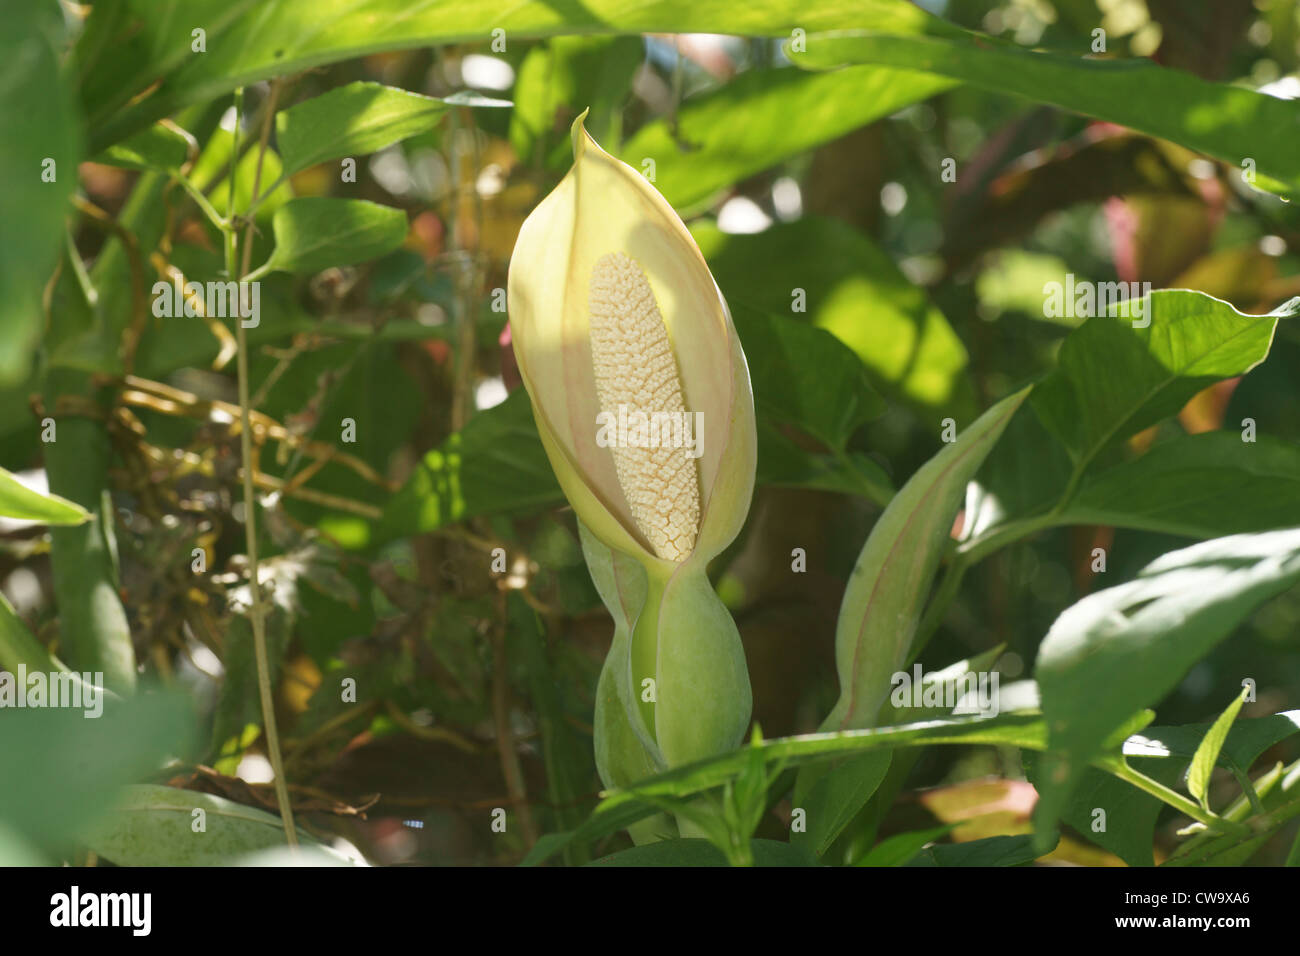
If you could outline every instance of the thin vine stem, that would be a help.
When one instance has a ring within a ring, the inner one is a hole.
[[[296,847],[298,842],[284,770],[275,714],[266,637],[265,610],[260,584],[257,530],[257,500],[254,488],[254,462],[249,384],[247,338],[243,322],[236,320],[238,390],[241,419],[240,433],[245,513],[246,548],[249,563],[250,611],[262,714],[278,807],[289,847]],[[252,234],[251,223],[246,233],[243,268],[238,267],[238,239],[235,226],[235,183],[237,164],[232,164],[225,234],[225,261],[227,273],[238,282],[247,268]],[[240,86],[234,93],[235,113],[233,155],[238,155],[239,122],[243,107],[243,90]],[[267,137],[265,127],[255,174],[254,193],[260,178]],[[266,112],[268,123],[274,109],[268,108]]]

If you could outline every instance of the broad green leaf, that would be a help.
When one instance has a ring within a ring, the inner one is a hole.
[[[741,305],[734,311],[733,318],[744,349],[754,391],[755,406],[773,422],[795,426],[832,449],[842,452],[857,428],[884,412],[884,402],[871,386],[865,367],[855,354],[830,334],[789,317],[755,312]]]
[[[1282,527],[1300,517],[1300,447],[1268,435],[1258,435],[1254,442],[1244,442],[1237,431],[1220,431],[1180,437],[1153,446],[1139,458],[1094,473],[1086,477],[1078,493],[1060,516],[1060,523],[1109,525],[1205,538]]]
[[[35,845],[63,851],[72,838],[105,811],[120,787],[157,772],[166,758],[186,753],[196,727],[191,703],[186,697],[152,693],[120,701],[98,691],[87,697],[82,686],[81,707],[5,708],[0,724],[0,792],[0,821],[13,827]]]
[[[957,826],[956,822],[933,828],[897,834],[887,838],[876,845],[853,865],[869,867],[887,867],[903,865],[915,857],[930,843],[941,838]]]
[[[815,488],[864,496],[882,505],[892,494],[891,482],[879,465],[861,453],[848,451],[846,446],[857,428],[883,411],[883,402],[873,389],[864,366],[853,352],[826,332],[791,318],[756,311],[742,304],[733,304],[733,317],[746,354],[758,418],[758,481],[762,484]],[[793,426],[827,446],[827,453],[810,450],[785,433],[783,426]]]
[[[877,387],[887,395],[897,395],[917,407],[959,417],[974,407],[966,375],[967,351],[942,314],[873,241],[839,220],[811,217],[777,225],[754,235],[727,235],[711,224],[695,223],[692,232],[730,304],[738,310],[743,308],[774,315],[794,315],[830,332],[858,355]]]
[[[630,94],[632,79],[644,60],[644,42],[640,36],[616,37],[560,36],[530,50],[520,65],[513,92],[514,106],[509,119],[509,140],[516,154],[526,163],[537,163],[562,174],[572,163],[572,144],[568,128],[582,109],[588,110],[584,125],[590,135],[614,153],[622,133],[622,110]]]
[[[870,533],[852,573],[839,614],[836,636],[836,659],[842,695],[822,725],[823,729],[854,729],[873,725],[886,698],[891,678],[905,663],[933,578],[950,537],[951,524],[967,484],[1000,437],[1008,421],[1030,392],[1027,388],[1000,401],[959,433],[958,438],[929,460],[894,497]]]
[[[1215,766],[1227,736],[1249,692],[1248,688],[1243,690],[1215,721],[1205,735],[1197,749],[1188,772],[1188,792],[1208,809],[1207,794],[1211,774]]]
[[[1060,818],[1093,843],[1117,855],[1131,866],[1154,866],[1153,842],[1156,823],[1166,804],[1103,770],[1090,767],[1083,773],[1067,799]],[[1023,754],[1028,778],[1041,790],[1043,784],[1038,754]],[[1149,776],[1156,776],[1153,768],[1134,763],[1135,768]],[[1172,782],[1158,776],[1166,785]],[[1104,811],[1104,819],[1096,812]]]
[[[999,442],[987,459],[976,480],[968,486],[962,533],[963,542],[976,542],[1000,529],[1007,522],[1045,513],[1059,499],[1069,483],[1072,467],[1070,458],[1063,445],[1046,429],[1033,409],[1031,401],[1025,403],[1012,418]]]
[[[291,848],[286,845],[266,850],[261,850],[229,860],[222,865],[236,867],[274,867],[278,868],[291,867],[298,868],[366,866],[365,861],[348,858],[330,847],[299,844],[298,848]]]
[[[635,867],[727,866],[728,862],[723,853],[705,839],[679,839],[658,842],[621,851],[595,860],[587,866]],[[805,867],[818,865],[816,859],[804,850],[790,844],[772,840],[756,839],[751,841],[755,867],[783,866]]]
[[[805,810],[806,831],[792,834],[792,842],[807,847],[820,858],[876,791],[889,770],[892,754],[885,751],[862,754],[842,761],[818,774],[799,774],[794,799],[795,808]]]
[[[1002,867],[1024,865],[1051,851],[1055,847],[1036,848],[1032,837],[1028,835],[997,836],[961,843],[938,844],[922,850],[905,865],[923,867]]]
[[[140,170],[177,171],[188,161],[192,140],[177,128],[160,122],[143,129],[125,140],[111,146],[93,158],[94,162]]]
[[[0,516],[28,520],[57,525],[78,525],[89,520],[89,514],[80,506],[56,495],[45,495],[30,489],[20,482],[7,470],[0,468]]]
[[[760,0],[740,6],[725,0],[658,0],[629,4],[622,0],[590,0],[578,5],[519,4],[516,0],[443,0],[416,6],[404,0],[127,0],[125,12],[116,5],[96,5],[78,48],[79,59],[91,61],[82,74],[81,93],[97,151],[188,103],[210,100],[243,85],[381,51],[464,43],[488,45],[498,28],[508,43],[563,34],[726,33],[750,36],[791,37],[796,28],[807,32],[863,26],[898,32],[919,31],[929,21],[924,13],[904,0],[827,0],[811,8],[804,0]],[[182,20],[205,25],[207,53],[193,54],[191,32],[174,28]],[[163,81],[149,96],[130,102],[159,79]],[[93,57],[92,51],[108,47],[114,55]]]
[[[42,294],[64,247],[68,202],[77,183],[81,146],[79,112],[58,60],[64,43],[63,15],[58,4],[48,1],[5,4],[5,25],[0,37],[0,141],[5,144],[0,160],[0,248],[0,386],[19,385],[31,372],[33,353],[44,325]]]
[[[1235,773],[1248,771],[1260,754],[1280,741],[1300,732],[1300,710],[1292,710],[1260,718],[1236,720],[1229,729],[1217,756],[1217,763]],[[1123,745],[1123,753],[1131,762],[1135,760],[1172,758],[1181,766],[1185,766],[1212,728],[1212,723],[1174,726],[1151,726],[1128,738]]]
[[[244,152],[237,166],[234,193],[234,211],[236,215],[245,215],[252,205],[254,180],[257,179],[258,195],[264,197],[258,204],[255,215],[260,220],[270,216],[293,197],[293,192],[289,183],[281,181],[282,166],[280,158],[274,149],[268,148],[263,155],[258,147],[253,147]],[[219,182],[209,185],[214,176],[227,172],[234,139],[229,131],[219,127],[209,139],[191,172],[190,178],[197,188],[204,190],[215,209],[224,217],[230,204],[230,180],[228,175],[223,175]]]
[[[1135,328],[1131,319],[1101,315],[1090,319],[1067,337],[1060,351],[1058,368],[1037,385],[1031,405],[1046,425],[1066,446],[1078,467],[1084,466],[1105,448],[1177,413],[1193,396],[1214,382],[1246,373],[1267,356],[1278,317],[1292,314],[1300,304],[1300,298],[1266,317],[1238,313],[1231,305],[1200,293],[1180,291],[1154,291],[1145,301],[1147,328]]]
[[[447,105],[441,100],[372,82],[359,81],[335,89],[280,111],[276,117],[276,142],[283,165],[283,176],[290,176],[308,167],[333,159],[370,154],[402,140],[433,128],[447,110]]]
[[[276,211],[273,222],[276,246],[269,262],[270,269],[308,274],[332,267],[362,262],[384,255],[401,245],[407,235],[407,218],[402,210],[361,200],[306,197],[292,200]]]
[[[954,82],[923,73],[869,67],[822,74],[809,74],[793,69],[749,70],[718,89],[686,101],[676,115],[676,136],[666,120],[657,120],[641,128],[621,149],[621,159],[644,174],[653,160],[655,187],[677,208],[691,208],[709,199],[721,190],[778,163],[805,152],[953,86]]]
[[[1256,607],[1300,580],[1300,529],[1293,529],[1220,538],[1166,554],[1141,570],[1134,581],[1091,594],[1061,614],[1040,646],[1035,673],[1041,690],[1043,711],[1051,731],[1051,752],[1045,757],[1036,816],[1039,834],[1046,833],[1058,818],[1073,785],[1106,739],[1135,711],[1153,705],[1177,685],[1189,668],[1227,635]]]
[[[285,832],[280,817],[212,794],[155,785],[133,785],[84,836],[85,844],[103,858],[121,866],[209,866],[235,862],[250,854],[285,847]],[[347,859],[300,830],[297,835],[301,845],[312,849],[314,859],[324,854],[337,856],[340,865],[347,865]],[[195,823],[202,818],[204,826],[200,831]]]
[[[888,502],[894,492],[890,479],[881,466],[860,451],[821,453],[806,449],[760,412],[758,419],[758,443],[757,482],[762,485],[804,488],[836,492],[864,497],[882,506]]]
[[[1255,161],[1259,172],[1294,190],[1300,186],[1300,154],[1294,147],[1295,109],[1292,103],[1236,86],[1208,82],[1188,73],[1164,68],[1147,59],[1114,59],[1027,50],[1011,41],[962,30],[932,19],[925,30],[936,35],[899,36],[866,24],[859,29],[806,37],[806,52],[790,54],[797,64],[814,69],[867,63],[931,73],[997,92],[1004,92],[1138,130],[1218,158],[1237,168],[1247,156]]]
[[[528,398],[523,389],[518,389],[503,402],[474,416],[461,431],[449,437],[440,447],[428,453],[404,485],[388,502],[378,535],[383,538],[429,532],[477,515],[532,510],[562,501],[562,495],[536,431]]]

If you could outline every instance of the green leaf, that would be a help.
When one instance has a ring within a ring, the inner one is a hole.
[[[1061,514],[1059,523],[1108,525],[1205,538],[1276,528],[1287,524],[1300,514],[1300,447],[1268,435],[1257,435],[1255,442],[1243,442],[1237,431],[1221,431],[1178,437],[1154,446],[1139,458],[1096,472],[1085,479],[1078,493]]]
[[[855,820],[862,809],[895,771],[896,765],[905,764],[910,768],[909,754],[869,753],[839,762],[804,768],[798,776],[793,798],[794,804],[806,809],[806,833],[792,835],[792,842],[808,841],[819,858],[830,849],[834,841]],[[987,670],[1002,653],[1004,647],[998,646],[971,658],[924,674],[921,683],[923,689],[935,684],[942,687],[969,674]],[[950,708],[944,707],[896,708],[891,699],[889,715],[882,718],[882,723],[892,723],[895,719],[906,715],[912,722],[944,717]]]
[[[711,224],[696,223],[691,230],[733,309],[745,308],[772,315],[791,315],[794,308],[803,306],[808,322],[829,332],[854,351],[865,366],[875,386],[887,395],[897,395],[917,407],[959,417],[975,407],[966,374],[967,351],[942,314],[873,241],[849,225],[834,219],[810,217],[776,225],[754,235],[727,235]]]
[[[778,163],[805,152],[953,86],[953,81],[911,71],[869,67],[824,74],[809,74],[793,69],[749,70],[718,89],[686,101],[675,116],[676,130],[661,118],[642,127],[621,149],[621,158],[639,172],[647,169],[646,159],[654,161],[654,185],[677,209],[697,206],[725,188]]]
[[[789,37],[796,28],[810,32],[858,25],[903,32],[920,29],[927,16],[904,0],[828,0],[811,8],[802,0],[770,0],[744,5],[655,0],[628,5],[624,0],[591,0],[571,5],[521,4],[514,0],[445,0],[430,6],[413,6],[406,0],[282,0],[274,5],[248,0],[129,0],[123,4],[96,6],[87,24],[78,53],[87,54],[97,47],[111,49],[114,55],[93,57],[82,76],[81,93],[97,151],[189,103],[210,100],[243,85],[381,51],[465,43],[488,44],[499,27],[512,45],[522,40],[564,34],[727,33],[750,36]],[[207,53],[193,54],[189,31],[174,28],[179,19],[205,25]],[[148,97],[135,98],[158,80],[163,80]]]
[[[850,729],[873,725],[886,697],[892,674],[904,666],[930,586],[950,536],[952,521],[967,484],[1000,437],[1009,420],[1030,392],[1025,388],[993,406],[922,467],[894,497],[871,531],[852,573],[839,614],[836,637],[836,657],[842,695],[821,728]]]
[[[828,333],[793,319],[762,313],[739,304],[732,313],[749,365],[758,422],[758,456],[757,479],[760,484],[812,488],[862,496],[883,505],[894,492],[884,469],[863,454],[846,450],[854,431],[883,410],[884,403],[872,387],[864,366],[854,353]],[[793,426],[826,446],[826,453],[811,450],[788,435],[784,426]]]
[[[854,865],[869,867],[888,867],[904,865],[915,857],[930,843],[944,836],[959,824],[949,823],[938,827],[893,835],[878,843]]]
[[[1188,792],[1208,810],[1207,794],[1211,774],[1218,760],[1219,754],[1241,708],[1250,692],[1250,688],[1245,688],[1214,722],[1197,748],[1188,773]]]
[[[923,867],[1006,867],[1026,864],[1054,849],[1054,844],[1044,849],[1036,848],[1031,835],[997,836],[962,843],[940,844],[924,849],[905,865]]]
[[[114,144],[93,158],[93,162],[139,170],[178,171],[188,160],[193,140],[174,126],[155,123],[121,142]]]
[[[85,844],[100,856],[120,866],[211,866],[235,862],[246,855],[286,846],[283,823],[278,816],[220,797],[195,791],[152,785],[135,785],[127,788],[122,798],[85,835]],[[315,857],[325,854],[337,857],[339,865],[347,865],[347,859],[301,830],[297,833],[301,845],[310,849]],[[199,819],[203,819],[203,830],[197,829]]]
[[[343,157],[369,154],[435,127],[448,107],[442,100],[371,82],[359,81],[335,89],[280,111],[276,117],[276,142],[283,164],[283,175],[287,177],[316,164]]]
[[[528,397],[523,389],[516,389],[505,401],[474,416],[461,431],[449,437],[439,448],[429,452],[401,489],[388,501],[379,531],[380,539],[428,532],[477,515],[528,511],[560,502],[563,497],[537,433]]]
[[[1255,608],[1300,579],[1300,529],[1293,529],[1220,538],[1166,554],[1141,570],[1133,581],[1089,595],[1059,616],[1041,645],[1035,672],[1041,691],[1043,711],[1051,731],[1051,752],[1045,757],[1036,816],[1040,834],[1054,824],[1074,783],[1105,741],[1134,712],[1154,704],[1177,685],[1189,668],[1235,628]]]
[[[636,867],[718,866],[724,867],[729,865],[725,855],[705,839],[675,839],[631,848],[593,861],[589,866]],[[799,847],[773,840],[755,839],[750,842],[754,856],[753,865],[763,867],[790,866],[805,867],[818,865],[816,859]]]
[[[7,470],[0,468],[0,516],[41,522],[56,525],[80,525],[91,517],[82,507],[73,502],[55,495],[44,495],[28,488],[20,482]]]
[[[0,668],[15,674],[20,666],[25,666],[29,672],[38,671],[46,674],[67,670],[52,657],[48,651],[28,629],[4,595],[0,592]]]
[[[1153,842],[1156,823],[1166,804],[1103,770],[1089,767],[1081,776],[1066,801],[1060,818],[1093,843],[1117,855],[1131,866],[1154,866]],[[1027,777],[1041,790],[1043,783],[1041,764],[1036,755],[1025,754]],[[1135,768],[1167,785],[1175,784],[1156,768],[1135,764]],[[1100,826],[1101,817],[1094,815],[1097,810],[1105,811],[1105,830],[1094,830],[1094,824]]]
[[[757,424],[758,454],[756,479],[759,484],[830,491],[864,497],[883,507],[895,493],[890,479],[881,466],[861,452],[824,453],[808,450],[759,412]]]
[[[1257,836],[1243,841],[1239,835],[1202,832],[1182,846],[1162,865],[1170,867],[1209,866],[1241,866],[1283,827],[1300,815],[1300,795],[1296,792],[1300,781],[1300,762],[1284,767],[1279,763],[1274,770],[1258,778],[1254,782],[1265,813],[1251,819],[1251,828]],[[1239,820],[1242,814],[1231,811],[1245,808],[1244,798],[1224,815]]]
[[[0,36],[0,141],[6,145],[0,153],[0,223],[4,224],[0,245],[0,332],[4,338],[0,354],[0,386],[18,385],[27,379],[32,370],[32,357],[44,324],[41,294],[63,250],[68,204],[77,182],[82,138],[79,112],[58,61],[64,42],[63,17],[59,5],[51,2],[5,4],[5,28]]]
[[[1265,750],[1300,731],[1300,710],[1292,710],[1260,718],[1237,720],[1229,729],[1217,757],[1217,763],[1236,773],[1249,771],[1254,762]],[[1136,760],[1174,758],[1184,768],[1213,725],[1203,723],[1177,726],[1151,726],[1128,738],[1124,743],[1123,754],[1132,762]]]
[[[41,854],[10,828],[0,823],[0,867],[41,867],[50,865],[49,861],[43,858]]]
[[[274,149],[267,148],[264,153],[258,148],[251,148],[243,153],[237,166],[234,194],[234,211],[236,215],[245,215],[252,205],[254,180],[257,180],[259,196],[265,196],[257,206],[256,217],[259,221],[278,211],[293,195],[291,185],[281,180],[282,164],[279,156]],[[213,177],[228,170],[231,152],[235,144],[233,133],[219,127],[209,139],[190,173],[191,182],[198,188],[205,191],[210,201],[220,214],[225,215],[230,202],[230,179],[228,173],[214,184],[210,184]]]
[[[275,212],[273,224],[276,246],[268,265],[270,269],[309,274],[335,266],[354,264],[382,256],[401,245],[407,235],[407,218],[402,210],[362,200],[306,197],[291,200]]]
[[[720,756],[679,767],[629,787],[609,791],[600,805],[577,830],[544,836],[523,861],[526,866],[538,864],[575,841],[590,841],[619,831],[654,813],[662,800],[683,798],[724,785],[747,770],[756,749],[765,763],[792,766],[828,761],[879,750],[939,744],[980,744],[1044,750],[1048,738],[1042,717],[1035,714],[1006,714],[993,718],[949,718],[864,730],[769,739]]]
[[[5,708],[0,724],[0,797],[0,821],[10,825],[32,843],[57,850],[66,849],[73,836],[101,815],[122,786],[156,772],[166,758],[185,752],[193,738],[195,723],[191,702],[183,695],[146,694],[125,700],[112,699],[94,687],[96,694],[82,697],[82,707]]]
[[[1128,127],[1213,156],[1239,168],[1247,153],[1260,172],[1293,190],[1300,186],[1300,154],[1294,146],[1295,107],[1286,101],[1239,87],[1206,81],[1186,72],[1162,68],[1150,60],[1103,58],[1027,50],[1013,42],[957,28],[935,18],[909,36],[889,35],[872,27],[806,37],[806,52],[791,54],[796,63],[809,69],[868,63],[935,74],[995,92],[1003,92]]]
[[[1132,319],[1107,316],[1094,316],[1067,337],[1061,348],[1058,368],[1037,385],[1031,404],[1049,430],[1065,444],[1078,467],[1084,466],[1106,447],[1177,413],[1193,396],[1214,382],[1246,373],[1267,356],[1278,317],[1293,314],[1300,305],[1300,298],[1266,317],[1238,313],[1231,305],[1198,292],[1154,291],[1145,301],[1147,328],[1134,328]]]
[[[843,452],[849,439],[861,425],[883,413],[884,402],[871,386],[865,367],[854,353],[829,333],[791,318],[756,312],[742,305],[732,313],[749,368],[756,409],[761,409],[772,422],[794,425],[834,450]]]
[[[1156,798],[1099,769],[1089,768],[1071,793],[1062,812],[1062,819],[1093,843],[1119,856],[1131,866],[1154,866],[1153,843],[1157,820],[1168,806]],[[1128,738],[1123,745],[1123,756],[1133,768],[1170,788],[1180,788],[1197,745],[1211,728],[1206,724],[1167,727],[1151,726]],[[1300,710],[1260,718],[1239,720],[1232,725],[1217,763],[1237,774],[1245,774],[1262,752],[1300,731]],[[1027,761],[1030,779],[1041,786],[1039,771],[1033,759]],[[1105,830],[1094,830],[1095,810],[1105,810]]]
[[[584,125],[588,132],[609,151],[617,152],[617,144],[622,132],[622,109],[630,93],[633,77],[642,64],[644,42],[640,36],[618,37],[561,36],[530,50],[521,64],[514,85],[514,104],[509,123],[509,140],[515,152],[524,162],[538,162],[548,169],[562,174],[573,162],[569,125],[582,108],[589,109]]]
[[[806,846],[820,858],[876,791],[890,768],[892,756],[888,751],[868,753],[850,758],[817,775],[801,774],[798,780],[794,800],[796,807],[806,812],[806,831],[792,834],[792,842]],[[799,792],[806,787],[807,793]]]

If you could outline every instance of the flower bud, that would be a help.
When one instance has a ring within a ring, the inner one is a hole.
[[[743,653],[734,623],[708,582],[705,565],[735,539],[747,515],[755,479],[756,433],[748,369],[727,307],[698,248],[676,213],[641,175],[603,151],[584,130],[581,115],[573,125],[574,167],[522,225],[510,266],[508,287],[512,344],[544,447],[565,495],[592,538],[639,563],[645,580],[626,610],[627,646],[613,646],[601,684],[624,707],[628,723],[608,738],[638,742],[654,767],[678,764],[734,748],[743,736],[752,704]]]

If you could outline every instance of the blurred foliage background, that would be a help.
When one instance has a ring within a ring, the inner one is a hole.
[[[693,34],[519,40],[507,38],[364,56],[247,87],[241,145],[255,144],[263,113],[363,79],[442,97],[467,89],[514,105],[450,107],[435,128],[356,161],[356,182],[342,182],[335,161],[295,171],[256,211],[255,264],[269,252],[271,214],[289,195],[365,198],[405,210],[411,229],[402,248],[361,265],[262,280],[262,323],[249,333],[264,509],[262,573],[274,600],[268,633],[291,796],[303,827],[350,841],[375,863],[450,865],[516,862],[543,832],[572,828],[598,799],[591,741],[593,691],[612,628],[584,567],[574,525],[538,443],[511,354],[503,288],[518,225],[570,166],[569,125],[581,110],[601,145],[653,179],[690,225],[731,305],[754,372],[761,433],[760,483],[745,533],[713,570],[746,644],[758,723],[766,737],[813,731],[836,698],[832,634],[847,575],[887,495],[941,447],[941,420],[968,422],[997,398],[1054,367],[1058,346],[1079,320],[1043,316],[1043,284],[1065,277],[1203,290],[1247,312],[1264,312],[1300,292],[1300,219],[1295,206],[1250,186],[1237,167],[1131,130],[927,74],[865,66],[822,75],[794,69],[777,40]],[[118,324],[128,361],[83,368],[115,396],[102,413],[121,599],[143,680],[182,689],[199,707],[198,731],[165,781],[273,810],[248,620],[231,322],[146,317]],[[935,0],[923,5],[955,24],[1023,44],[1086,54],[1100,26],[1111,55],[1145,57],[1204,78],[1299,97],[1300,7],[1285,0]],[[1000,646],[1003,681],[1027,675],[1040,641],[1061,609],[1096,587],[1091,549],[1104,546],[1113,583],[1187,539],[1146,531],[1077,527],[1046,531],[973,567],[923,660],[938,666]],[[146,289],[174,267],[193,280],[221,277],[221,240],[183,190],[159,174],[91,161],[77,167],[78,212],[68,247],[87,264],[113,254],[124,275],[122,230],[136,234],[126,250]],[[1033,797],[1013,748],[926,749],[880,827],[882,835],[982,815],[961,837],[1027,832]],[[1199,664],[1159,709],[1163,725],[1211,720],[1250,675],[1263,689],[1245,716],[1272,714],[1300,701],[1300,592],[1290,590]],[[1171,420],[1131,439],[1130,450],[1256,418],[1262,433],[1300,442],[1300,331],[1281,322],[1269,361],[1247,377],[1209,387]],[[45,529],[6,521],[0,541],[0,583],[18,613],[50,650],[65,652]],[[793,428],[780,389],[792,373],[763,332],[765,314],[798,315],[842,342],[827,360],[825,429]],[[77,397],[56,386],[39,395],[34,375],[0,389],[0,463],[41,483],[41,418]],[[223,204],[233,149],[228,95],[182,108],[173,119],[194,137],[190,181]],[[85,339],[57,334],[83,310],[68,254],[46,291],[44,347],[73,367]],[[1001,444],[992,466],[1031,474],[1052,467],[1032,420]],[[1088,864],[1119,861],[1076,838],[1057,856]],[[757,835],[782,836],[788,801],[766,817]],[[343,678],[356,680],[357,704],[339,699]],[[490,829],[495,807],[508,809],[507,833]],[[13,220],[3,235],[5,253],[23,238]],[[806,550],[807,572],[790,573],[794,548]],[[129,282],[99,292],[129,304]],[[205,549],[207,573],[193,573],[193,548]],[[1285,842],[1259,858],[1278,863]]]

